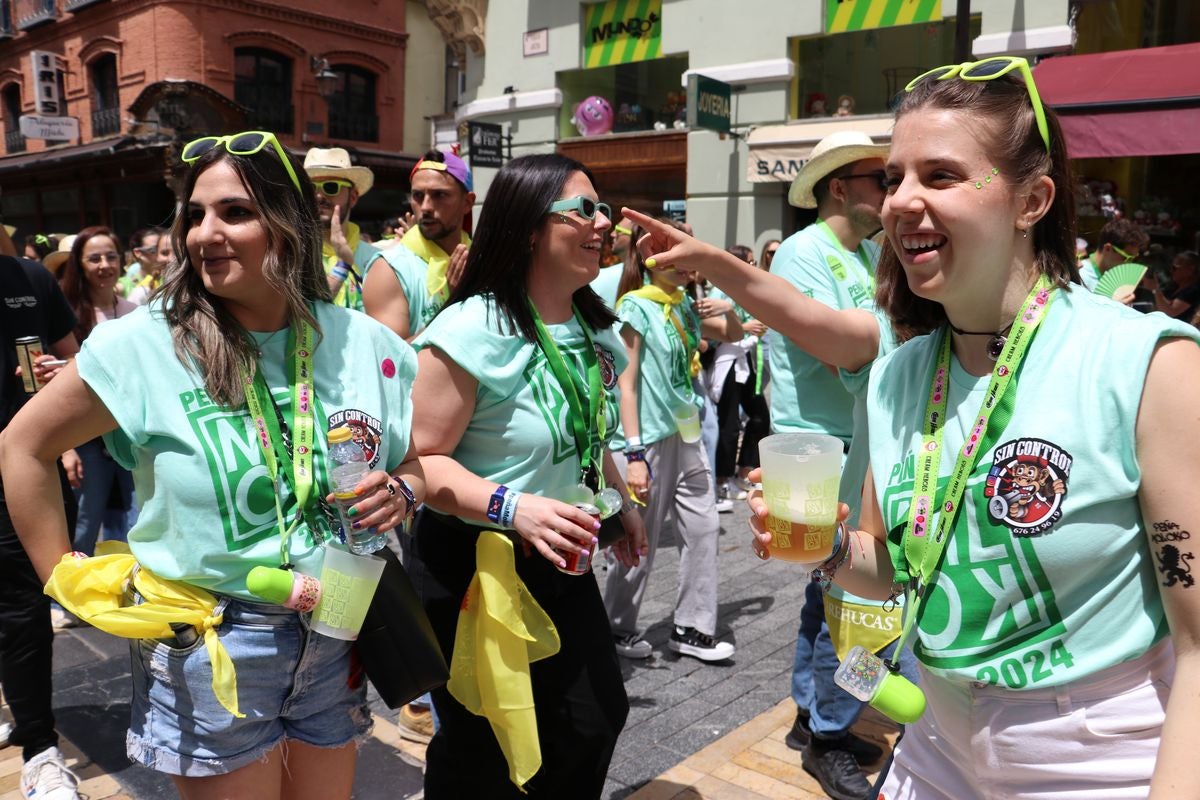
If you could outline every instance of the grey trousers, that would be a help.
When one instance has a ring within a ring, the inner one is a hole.
[[[646,508],[641,510],[649,542],[649,554],[642,557],[639,566],[631,569],[622,565],[609,553],[604,600],[613,632],[618,635],[637,633],[637,618],[653,565],[661,532],[673,525],[676,545],[680,553],[679,580],[673,623],[682,627],[693,627],[709,636],[715,634],[717,614],[719,522],[709,461],[700,442],[687,444],[676,434],[646,447],[646,454],[652,475],[650,494]],[[626,464],[620,454],[613,455],[624,477]]]

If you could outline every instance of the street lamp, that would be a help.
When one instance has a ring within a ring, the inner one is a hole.
[[[336,92],[339,76],[331,70],[327,59],[319,56],[312,56],[310,60],[310,66],[315,78],[319,94],[327,103]]]

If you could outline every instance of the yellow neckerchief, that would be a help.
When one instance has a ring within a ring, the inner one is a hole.
[[[447,273],[450,257],[439,245],[423,236],[418,225],[413,224],[399,241],[405,246],[427,263],[426,288],[430,296],[444,304],[449,295]],[[460,230],[460,243],[470,247],[471,239],[465,232]]]
[[[150,292],[156,290],[162,285],[162,273],[161,271],[157,274],[148,275],[137,282],[137,287],[147,288]]]
[[[335,296],[333,301],[335,305],[350,307],[348,297],[353,293],[361,293],[361,288],[357,277],[361,275],[361,268],[366,265],[356,265],[352,256],[351,265],[356,270],[343,282]],[[356,255],[360,240],[360,227],[355,223],[347,221],[341,225],[347,244],[353,255]],[[323,262],[328,272],[335,265],[339,258],[332,244],[326,240],[322,246]]]
[[[517,575],[513,541],[495,530],[482,530],[476,544],[476,571],[460,608],[447,688],[453,697],[468,710],[487,719],[509,765],[510,780],[520,789],[540,768],[542,762],[529,665],[559,652],[560,639],[554,624]]]
[[[675,327],[685,352],[685,357],[688,361],[691,378],[695,378],[700,373],[701,367],[699,353],[697,347],[698,341],[694,342],[690,336],[686,334],[681,321],[674,312],[674,308],[684,303],[686,296],[682,288],[678,288],[669,294],[652,282],[627,293],[653,302],[662,306],[664,322],[669,319]]]
[[[218,599],[211,593],[186,583],[161,579],[143,567],[134,571],[139,563],[123,542],[102,542],[96,548],[97,556],[82,558],[69,554],[63,556],[46,585],[44,592],[88,624],[118,637],[135,639],[175,637],[169,623],[181,623],[192,626],[202,633],[213,673],[212,686],[217,700],[235,717],[245,717],[238,709],[236,675],[232,661],[216,632],[224,617],[215,613]],[[123,605],[130,583],[145,600],[141,605]]]

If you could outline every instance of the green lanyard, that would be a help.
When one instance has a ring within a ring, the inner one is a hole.
[[[917,456],[913,496],[902,541],[903,553],[892,552],[897,582],[910,584],[909,608],[896,652],[900,651],[911,632],[927,599],[933,575],[940,563],[970,475],[981,454],[989,449],[1010,421],[1015,403],[1015,393],[1007,390],[1053,298],[1050,280],[1043,274],[1032,288],[1021,308],[993,372],[977,418],[957,458],[941,503],[937,503],[936,492],[942,449],[942,434],[947,415],[951,349],[951,337],[947,328],[942,329],[938,357],[924,415],[922,445]],[[938,516],[936,525],[931,532],[929,522],[936,510]]]
[[[846,285],[857,306],[861,298],[871,299],[874,291],[874,278],[870,258],[861,242],[854,254],[868,277],[866,287],[858,277],[853,277],[837,255],[827,255],[826,260],[835,278]],[[816,224],[818,229],[837,250],[845,252],[845,248],[825,220],[819,220]]]
[[[272,402],[261,368],[256,369],[253,379],[243,371],[246,402],[271,480],[280,535],[280,564],[285,566],[290,562],[288,544],[290,538],[302,519],[311,498],[314,481],[313,470],[313,452],[315,440],[313,366],[315,334],[311,325],[301,320],[299,324],[299,347],[297,345],[295,328],[289,329],[286,351],[292,355],[289,373],[294,457],[288,457],[279,423],[274,414],[265,414],[265,407]],[[296,516],[290,525],[285,524],[280,498],[279,481],[281,458],[285,463],[291,461],[292,482],[297,504]]]
[[[588,391],[588,407],[584,407],[577,388],[559,348],[549,333],[531,301],[529,307],[534,320],[539,346],[546,358],[550,369],[563,393],[570,411],[570,421],[580,461],[581,481],[590,487],[592,477],[598,484],[596,491],[604,488],[603,471],[600,464],[600,449],[607,432],[605,396],[602,390],[599,364],[593,343],[577,307],[572,306],[575,318],[581,329],[585,342],[583,358],[586,368]],[[589,425],[592,420],[596,426]]]
[[[692,375],[691,371],[692,355],[699,343],[699,336],[691,336],[691,326],[686,326],[682,323],[685,319],[683,306],[689,303],[689,298],[685,297],[678,306],[668,305],[667,314],[679,338],[682,350],[681,369],[679,377],[682,382],[680,386],[690,387],[692,383]],[[679,311],[679,315],[674,314],[677,307]]]

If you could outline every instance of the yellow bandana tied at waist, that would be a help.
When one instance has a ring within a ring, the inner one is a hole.
[[[692,378],[697,377],[701,370],[701,365],[699,351],[690,343],[689,338],[685,333],[681,323],[673,312],[675,306],[681,305],[684,301],[686,296],[682,288],[678,288],[669,294],[659,287],[653,284],[646,284],[641,287],[627,293],[650,301],[662,306],[664,321],[670,320],[678,333],[685,350],[691,349],[689,364],[690,373]]]
[[[886,612],[879,603],[862,604],[825,594],[825,617],[831,640],[839,660],[843,662],[853,645],[860,645],[872,653],[878,653],[898,638],[902,630],[903,607],[896,607]]]
[[[529,665],[559,652],[561,642],[553,622],[531,595],[516,573],[513,541],[500,532],[483,530],[476,543],[476,572],[465,595],[459,615],[447,689],[469,711],[488,720],[508,763],[510,779],[519,789],[535,775],[542,764]]]
[[[215,613],[217,599],[213,594],[185,583],[161,579],[145,568],[135,569],[139,563],[123,542],[102,542],[96,548],[97,556],[82,558],[67,554],[54,569],[44,592],[86,623],[115,636],[134,639],[175,637],[169,623],[182,623],[193,626],[202,633],[213,673],[212,686],[217,700],[235,717],[245,717],[238,709],[235,667],[216,631],[224,616]],[[123,605],[131,580],[133,588],[145,599],[141,605]]]
[[[427,263],[426,286],[429,296],[444,304],[449,295],[447,274],[450,257],[437,243],[429,240],[422,234],[418,225],[413,224],[399,242]],[[460,243],[469,247],[472,241],[465,231],[460,231]]]

